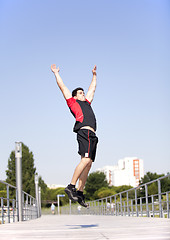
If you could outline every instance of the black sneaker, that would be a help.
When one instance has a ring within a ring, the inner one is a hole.
[[[89,204],[85,203],[85,196],[83,194],[79,195],[78,193],[77,197],[78,195],[78,203],[82,206],[86,208],[89,207]]]
[[[78,201],[78,196],[77,195],[76,188],[72,188],[68,185],[65,189],[65,191],[71,201],[72,200],[74,202]]]

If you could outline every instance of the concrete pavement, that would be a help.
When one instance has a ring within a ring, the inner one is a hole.
[[[0,240],[16,240],[47,239],[76,240],[101,240],[105,239],[138,240],[170,240],[170,219],[150,218],[123,217],[107,216],[84,215],[45,215],[38,219],[25,222],[0,225]]]

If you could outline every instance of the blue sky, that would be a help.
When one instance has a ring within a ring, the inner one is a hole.
[[[33,153],[37,170],[46,183],[67,184],[71,179],[74,168],[78,164],[80,157],[77,153],[77,147],[76,136],[72,131],[74,120],[68,109],[64,99],[57,86],[49,65],[53,63],[60,67],[60,74],[64,82],[70,90],[82,86],[87,91],[92,78],[91,70],[96,63],[97,67],[97,79],[98,83],[94,100],[92,105],[97,118],[99,143],[96,160],[91,171],[106,165],[115,165],[120,158],[135,156],[144,160],[144,170],[159,173],[167,173],[170,169],[170,91],[170,2],[165,0],[131,0],[83,1],[31,0],[27,1],[17,0],[0,0],[0,27],[1,31],[0,46],[0,109],[1,113],[0,124],[0,159],[1,163],[0,174],[0,179],[5,179],[5,171],[10,153],[15,147],[15,141],[21,141],[28,146]]]

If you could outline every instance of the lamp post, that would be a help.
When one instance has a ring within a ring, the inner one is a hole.
[[[37,212],[37,216],[39,219],[40,215],[39,200],[39,196],[38,181],[38,175],[36,172],[35,177],[35,190],[36,200]]]
[[[57,197],[58,203],[58,214],[60,214],[59,203],[59,198],[61,197],[65,197],[64,193],[63,195],[59,195],[58,193]]]
[[[17,203],[18,219],[19,221],[23,221],[23,215],[22,198],[22,143],[20,142],[15,142],[15,155],[16,171],[16,179],[17,195]]]
[[[39,212],[41,218],[41,188],[40,185],[38,189],[39,191]]]

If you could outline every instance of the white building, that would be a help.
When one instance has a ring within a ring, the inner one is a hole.
[[[106,176],[106,178],[110,186],[113,185],[112,177],[114,169],[115,169],[115,166],[105,166],[102,168],[100,168],[95,171],[98,171],[103,172]]]
[[[106,166],[100,169],[97,169],[97,171],[101,171],[105,173],[109,185],[119,186],[124,185],[130,185],[134,187],[138,186],[139,185],[139,181],[144,175],[144,171],[143,160],[135,157],[125,157],[124,159],[120,159],[118,162],[118,165],[112,166]]]
[[[66,186],[65,185],[53,184],[47,184],[47,186],[49,189],[53,189],[60,188],[60,187],[65,188]]]

